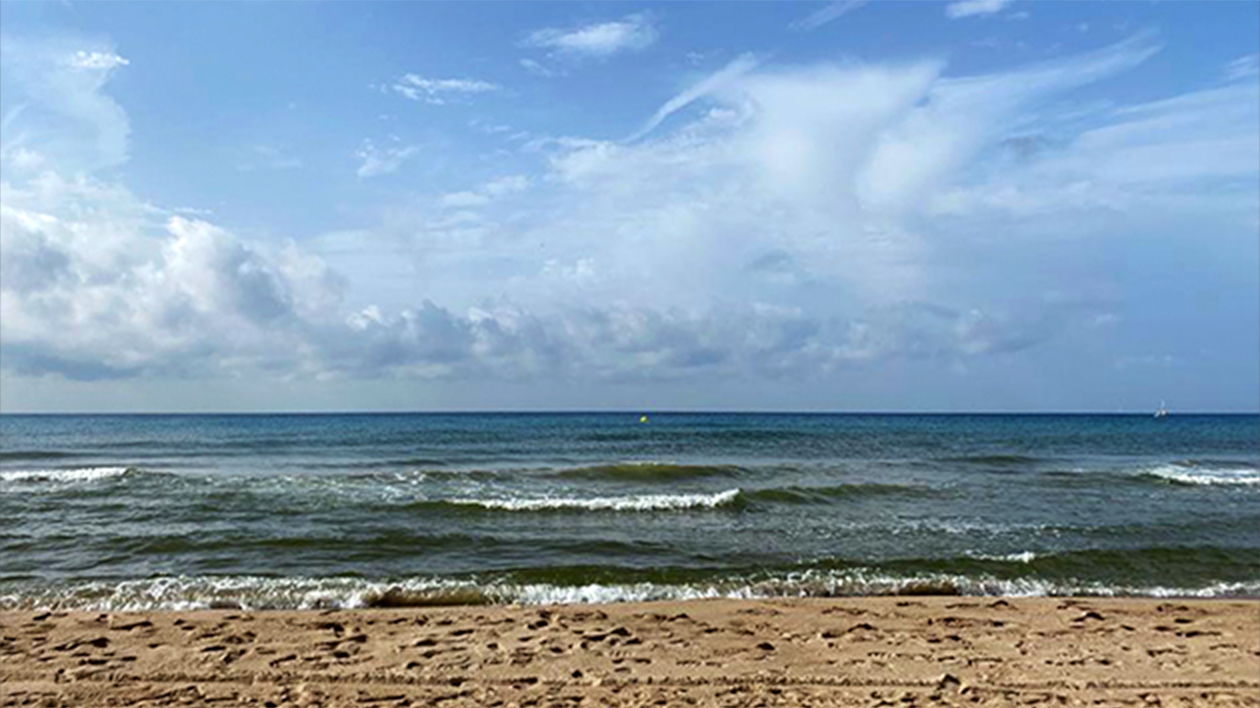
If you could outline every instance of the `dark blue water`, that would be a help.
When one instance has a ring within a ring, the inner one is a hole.
[[[1260,416],[1142,416],[655,414],[646,422],[629,414],[564,414],[157,416],[1,416],[0,424],[0,608],[39,605],[76,607],[307,606],[493,601],[552,602],[707,596],[821,595],[923,592],[944,593],[1260,595]]]

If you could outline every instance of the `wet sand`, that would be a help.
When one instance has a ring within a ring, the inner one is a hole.
[[[521,707],[526,706],[1004,706],[1049,705],[1151,706],[1260,706],[1260,601],[1061,598],[886,597],[800,600],[659,602],[593,606],[412,608],[323,611],[208,611],[125,613],[4,612],[0,619],[0,706],[149,706],[188,705]]]

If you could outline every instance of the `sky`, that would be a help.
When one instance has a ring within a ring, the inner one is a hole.
[[[464,410],[1139,411],[1256,411],[1260,388],[1260,2],[883,1],[833,2],[0,3],[0,411],[13,412]]]

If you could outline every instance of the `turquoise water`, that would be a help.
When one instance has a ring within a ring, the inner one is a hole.
[[[39,606],[134,608],[205,606],[300,607],[492,601],[551,602],[718,596],[821,595],[918,592],[984,594],[1260,595],[1260,416],[907,415],[654,414],[643,424],[638,413],[186,416],[2,416],[0,424],[0,608]]]

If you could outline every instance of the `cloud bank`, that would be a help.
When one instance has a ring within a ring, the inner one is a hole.
[[[1160,49],[1151,37],[1138,37],[1097,51],[993,74],[954,77],[943,62],[779,65],[742,58],[663,104],[631,141],[569,135],[536,140],[524,149],[539,162],[537,174],[505,174],[468,189],[432,195],[338,242],[253,243],[216,224],[151,205],[108,178],[75,168],[124,158],[98,128],[126,124],[102,89],[112,68],[91,67],[95,82],[64,84],[96,108],[45,96],[39,108],[76,127],[72,155],[35,171],[14,166],[22,149],[56,156],[56,138],[29,132],[18,147],[5,146],[0,216],[3,362],[8,372],[83,380],[251,375],[308,380],[356,379],[636,381],[818,381],[838,371],[923,360],[961,371],[971,362],[1034,349],[1060,337],[1116,326],[1122,304],[1115,281],[1087,273],[1093,261],[1128,252],[1137,239],[1172,222],[1193,222],[1231,234],[1255,233],[1260,92],[1253,77],[1156,101],[1081,112],[1069,99],[1075,89],[1124,74]],[[358,172],[363,179],[398,170],[415,148],[363,144]],[[37,69],[61,77],[68,64],[44,61]]]

